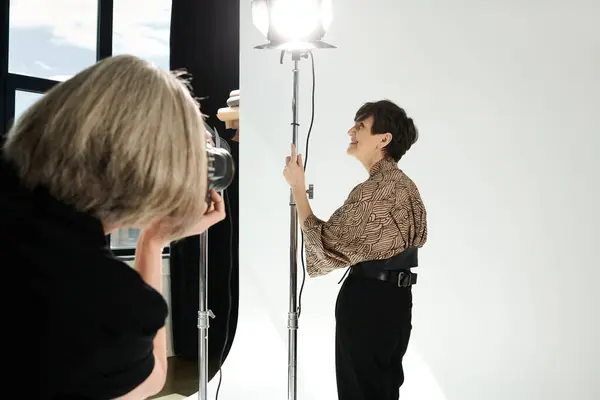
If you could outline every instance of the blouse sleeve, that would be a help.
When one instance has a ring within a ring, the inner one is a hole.
[[[336,210],[329,220],[325,222],[312,215],[305,220],[303,230],[304,234],[307,269],[309,276],[314,277],[326,274],[336,269],[350,266],[362,261],[383,258],[398,245],[394,241],[390,242],[382,239],[385,232],[384,227],[390,224],[394,225],[391,213],[395,204],[394,185],[381,182],[374,182],[368,181],[357,186],[351,193],[343,206]]]

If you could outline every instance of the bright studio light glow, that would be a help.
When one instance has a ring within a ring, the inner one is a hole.
[[[320,41],[332,23],[333,16],[331,0],[253,0],[252,5],[252,13],[254,26],[266,37],[273,42],[294,43]]]
[[[292,41],[299,41],[310,35],[317,27],[320,23],[319,19],[318,6],[314,1],[289,0],[285,1],[278,1],[274,2],[271,11],[271,28],[282,36]]]
[[[269,12],[266,0],[256,1],[256,0],[252,2],[252,18],[254,26],[266,37],[268,35],[269,27]]]

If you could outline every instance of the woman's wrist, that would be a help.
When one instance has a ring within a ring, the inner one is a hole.
[[[168,241],[160,238],[146,235],[142,232],[139,238],[136,246],[137,252],[144,252],[153,253],[157,252],[162,254],[164,247],[168,245]]]
[[[306,189],[305,184],[300,184],[302,185],[296,185],[292,187],[292,193],[294,197],[297,197],[299,195],[306,195]]]
[[[164,242],[153,237],[149,237],[142,234],[137,244],[134,265],[136,270],[145,282],[160,293],[162,293],[162,251],[164,247]]]
[[[299,185],[292,188],[292,193],[295,201],[298,214],[299,221],[302,228],[304,228],[304,224],[306,220],[309,216],[313,214],[310,205],[306,191],[305,185]]]

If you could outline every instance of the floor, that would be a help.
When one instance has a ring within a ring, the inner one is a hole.
[[[187,361],[174,357],[168,358],[168,373],[166,383],[162,391],[157,395],[151,398],[157,400],[164,397],[175,394],[181,395],[187,397],[197,392],[198,390],[198,366],[197,361]]]

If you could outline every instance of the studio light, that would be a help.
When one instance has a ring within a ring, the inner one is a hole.
[[[314,120],[315,90],[315,76],[313,49],[330,49],[336,47],[322,41],[332,22],[333,16],[331,0],[252,0],[253,25],[267,38],[268,43],[254,47],[258,49],[272,49],[281,51],[280,63],[283,63],[285,54],[290,54],[293,62],[292,124],[292,144],[298,149],[299,121],[298,117],[299,101],[299,64],[301,60],[310,57],[312,68],[313,87],[312,94],[311,121],[306,140],[306,155],[304,167],[306,169],[308,144]],[[298,366],[297,353],[298,323],[301,310],[301,300],[306,270],[302,268],[303,278],[299,293],[297,285],[298,259],[298,235],[299,225],[295,199],[290,188],[290,253],[288,327],[288,400],[297,400],[297,372]],[[309,199],[313,199],[313,186],[309,185],[307,193]]]
[[[332,0],[252,0],[252,16],[254,25],[267,39],[269,43],[257,46],[258,49],[267,48],[291,51],[334,47],[322,41],[333,20]]]

